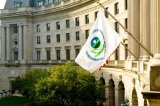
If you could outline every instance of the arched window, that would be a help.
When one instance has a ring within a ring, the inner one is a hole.
[[[125,99],[125,90],[124,85],[122,81],[120,81],[118,85],[118,106],[121,106],[121,103],[123,103]]]
[[[138,106],[138,102],[137,93],[135,89],[135,87],[132,92],[132,106]]]
[[[115,87],[113,79],[112,78],[109,82],[109,96],[108,94],[109,98],[108,97],[109,100],[109,106],[115,106]]]

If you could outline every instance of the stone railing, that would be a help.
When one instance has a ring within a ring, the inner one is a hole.
[[[134,71],[139,72],[143,72],[141,73],[147,72],[151,69],[150,68],[149,62],[139,61],[134,61],[120,60],[111,60],[107,63],[109,64],[105,64],[105,67],[119,68],[123,68]]]
[[[35,60],[27,61],[23,60],[19,61],[20,60],[13,61],[15,60],[11,60],[9,61],[0,61],[0,65],[4,65],[6,67],[20,67],[22,65],[55,65],[64,63],[68,61],[74,62],[74,60]]]
[[[2,90],[0,93],[0,98],[6,97],[11,95],[11,90]]]
[[[150,67],[149,62],[139,61],[127,61],[126,59],[125,64],[125,68],[130,70],[138,72],[142,72],[142,73],[150,70]]]
[[[114,67],[123,68],[124,66],[124,61],[126,60],[111,60],[107,63],[109,64],[105,64],[105,67]]]
[[[4,61],[0,63],[2,64],[6,67],[20,67],[20,61],[16,60],[17,61],[10,60],[8,61]]]

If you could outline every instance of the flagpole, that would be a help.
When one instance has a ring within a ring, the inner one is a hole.
[[[137,57],[126,47],[124,43],[121,42],[121,44],[132,54],[135,58],[139,58]]]
[[[100,0],[97,0],[97,3],[110,15],[122,28],[135,40],[147,53],[151,55],[150,56],[154,57],[153,53],[152,53],[139,41],[124,27],[113,15],[109,12],[108,11],[99,1]],[[128,51],[134,56],[133,53],[130,52],[130,50],[126,47]],[[123,44],[122,43],[122,45],[123,45]]]

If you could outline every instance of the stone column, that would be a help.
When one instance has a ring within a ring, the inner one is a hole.
[[[27,51],[28,53],[27,46],[28,41],[27,43],[28,39],[27,37],[28,33],[27,31],[28,27],[27,25],[22,26],[24,27],[23,36],[23,59],[26,60],[27,60],[27,54],[28,56]]]
[[[151,31],[150,33],[151,37],[150,42],[151,40],[151,52],[155,54],[160,54],[160,29],[159,31],[160,27],[160,1],[158,0],[150,0],[150,4],[151,8],[150,11],[151,9],[150,22],[150,28],[151,26],[150,30],[151,28],[150,32]]]
[[[7,46],[7,60],[8,60],[12,59],[10,57],[11,52],[10,54],[11,50],[10,43],[10,27],[9,24],[6,28],[6,32],[7,40],[6,42]]]
[[[144,15],[143,12],[144,14],[143,8],[144,10],[143,5],[144,0],[140,0],[140,42],[143,42],[143,24],[144,20],[143,22]],[[140,55],[139,59],[142,60],[143,58],[143,49],[144,48],[140,47]]]
[[[20,25],[19,24],[18,29],[19,39],[18,37],[19,41],[18,39],[19,43],[17,44],[19,44],[19,48],[18,59],[21,60],[22,60],[22,26]]]
[[[142,12],[143,18],[140,18],[143,20],[141,20],[143,24],[141,31],[142,29],[142,41],[143,45],[147,48],[146,49],[150,51],[150,0],[140,0],[143,1],[143,5]],[[142,60],[144,61],[148,61],[149,59],[149,55],[144,49],[142,50],[143,56]]]
[[[2,33],[1,38],[1,47],[2,47],[1,51],[2,49],[1,54],[2,57],[1,57],[4,62],[6,59],[6,52],[5,54],[6,48],[5,47],[6,41],[5,36],[6,32],[4,31],[6,31],[4,26],[1,27],[2,29],[1,35]]]
[[[128,0],[128,25],[127,28],[128,26],[128,31],[131,32],[131,0]],[[128,49],[131,50],[131,37],[132,36],[128,35]],[[128,55],[127,59],[129,60],[131,57],[131,55],[128,51]]]
[[[131,32],[134,37],[138,40],[140,39],[140,0],[131,0]],[[139,55],[139,51],[140,47],[138,43],[133,39],[131,39],[131,50],[134,55],[138,57]],[[132,56],[131,55],[131,60],[135,60],[136,59]]]

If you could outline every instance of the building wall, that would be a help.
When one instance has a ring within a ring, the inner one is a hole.
[[[37,67],[44,68],[50,67],[44,64],[48,63],[53,65],[59,63],[60,63],[66,60],[66,49],[70,49],[70,60],[74,60],[76,56],[75,49],[82,47],[86,40],[85,30],[89,30],[93,24],[95,20],[95,12],[100,11],[105,11],[93,0],[70,0],[66,2],[64,1],[58,3],[36,7],[22,7],[18,8],[8,9],[1,10],[0,18],[2,22],[1,28],[2,32],[2,49],[2,58],[0,66],[0,91],[4,89],[8,91],[11,87],[9,82],[15,78],[15,77],[20,76],[27,71]],[[121,45],[119,46],[118,51],[118,58],[116,61],[116,52],[111,56],[109,60],[109,64],[105,64],[100,71],[95,71],[94,74],[97,79],[104,78],[106,87],[105,92],[106,99],[104,103],[107,106],[120,106],[123,97],[125,101],[128,101],[131,106],[144,106],[144,100],[141,92],[146,89],[149,85],[150,63],[148,54],[146,55],[146,52],[139,51],[136,45],[137,45],[129,35],[119,26],[119,33],[123,38],[124,43],[131,49],[131,52],[135,53],[138,58],[134,58],[128,52],[126,55],[126,49]],[[158,34],[152,38],[156,42],[151,41],[151,45],[145,41],[147,41],[145,34],[143,34],[147,28],[142,25],[140,27],[142,21],[145,17],[144,12],[141,5],[146,3],[135,0],[99,0],[104,6],[106,9],[108,6],[108,11],[112,14],[125,26],[125,19],[128,19],[127,26],[129,31],[135,36],[141,40],[144,45],[148,47],[147,44],[151,46],[151,50],[155,51],[154,44],[158,47],[159,41],[156,37],[160,38]],[[18,60],[14,61],[13,50],[16,50],[23,55],[22,56],[18,56]],[[13,31],[13,25],[19,26],[18,33],[14,34],[10,33]],[[56,54],[56,50],[61,50],[61,59],[57,61]],[[152,22],[154,20],[149,20],[145,18],[144,23],[149,23],[153,26],[157,28],[159,24],[155,26]],[[51,50],[51,59],[47,61],[46,50]],[[110,16],[107,18],[111,22],[111,26],[115,28],[115,21]],[[119,3],[119,13],[115,15],[115,7],[116,3]],[[80,25],[75,27],[75,17],[79,17]],[[80,35],[80,40],[76,42],[75,34],[78,30]],[[5,44],[4,40],[7,35],[11,35],[10,41]],[[56,35],[60,34],[62,40],[58,43],[56,40]],[[85,24],[85,15],[89,15],[89,24]],[[41,50],[41,58],[37,61],[37,51]],[[70,19],[70,27],[66,29],[66,20]],[[70,33],[70,40],[66,43],[66,33]],[[51,39],[51,43],[47,43],[46,40],[47,35],[50,35]],[[60,21],[60,28],[58,31],[56,28],[56,22]],[[50,31],[46,31],[46,24],[50,22]],[[18,39],[18,45],[14,46],[14,39]],[[40,44],[37,44],[37,36],[40,36]],[[37,32],[37,25],[40,25],[40,32]],[[140,6],[139,11],[134,11],[138,9],[133,6]],[[154,14],[154,9],[150,9],[151,13]],[[140,15],[135,19],[135,15],[139,14],[140,11]],[[128,6],[127,10],[125,3],[127,1]],[[32,65],[29,68],[27,65],[28,63]],[[153,29],[149,28],[151,31],[153,34]],[[143,61],[143,56],[148,56],[144,59]],[[7,28],[11,28],[9,32]],[[18,64],[18,68],[14,66]],[[9,67],[10,64],[14,65]],[[142,19],[142,17],[142,13],[144,15]],[[155,16],[154,19],[158,19]],[[9,42],[12,45],[8,45]],[[139,5],[134,5],[137,3]],[[129,55],[127,59],[127,54]],[[152,2],[155,0],[151,0]],[[156,51],[155,53],[160,51]],[[6,57],[10,55],[10,57]],[[139,30],[138,32],[137,27]]]
[[[20,60],[25,60],[29,61],[33,60],[37,60],[37,50],[41,50],[41,59],[39,60],[47,60],[46,57],[46,50],[49,49],[51,50],[51,60],[56,60],[55,49],[57,48],[61,48],[61,60],[66,60],[66,58],[65,49],[69,47],[71,51],[71,60],[74,60],[76,56],[75,52],[75,48],[79,47],[79,49],[82,47],[86,40],[85,30],[89,30],[90,28],[93,24],[95,20],[95,12],[102,10],[103,11],[101,7],[98,6],[96,2],[91,2],[86,5],[81,5],[84,7],[82,8],[78,6],[74,10],[63,10],[60,12],[54,12],[49,14],[35,15],[38,14],[36,9],[40,10],[40,8],[49,9],[43,6],[42,7],[36,7],[31,11],[29,11],[31,10],[26,8],[29,12],[33,12],[36,13],[33,17],[24,17],[26,16],[12,18],[12,19],[9,17],[5,19],[3,18],[2,24],[5,28],[5,26],[10,26],[14,24],[18,25],[18,26],[22,25],[22,26],[26,25],[27,27],[27,34],[26,32],[25,34],[23,30],[23,39],[24,39],[25,35],[27,35],[31,37],[29,38],[28,36],[27,41],[23,40],[22,41],[23,46],[21,50],[20,47],[20,43],[17,49],[19,52],[19,56],[22,51],[22,55],[24,54],[29,58],[23,59],[17,59]],[[124,7],[124,3],[123,0],[119,2],[119,13],[115,16],[123,25],[124,23],[125,18],[127,18],[127,11],[120,7]],[[104,3],[105,7],[108,7],[110,12],[114,14],[114,6],[117,1],[113,2],[114,1],[105,1]],[[121,60],[125,60],[126,58],[125,54],[125,50],[123,46],[119,46],[119,55],[120,53],[119,59]],[[125,32],[120,28],[119,27],[120,33],[124,39],[127,39],[127,36]],[[80,31],[80,40],[76,41],[75,35],[76,31]],[[80,24],[81,25],[76,27],[75,24],[75,17],[79,17]],[[85,15],[89,15],[89,24],[85,24]],[[47,43],[46,40],[47,35],[51,35],[51,43]],[[70,21],[70,27],[66,28],[65,24],[66,19]],[[58,43],[57,44],[56,37],[57,34],[60,34],[60,38],[62,40]],[[66,33],[70,33],[70,41],[66,42]],[[58,31],[56,28],[56,22],[57,22],[60,21],[60,27],[61,27]],[[50,31],[46,31],[46,24],[50,22]],[[36,32],[36,26],[40,24],[40,32]],[[109,17],[109,20],[111,20],[111,24],[114,28],[114,20]],[[10,55],[9,60],[14,60],[13,57],[13,51]],[[40,36],[40,44],[37,44],[37,36]],[[27,49],[26,47],[30,48],[26,55],[25,49]],[[114,53],[110,60],[112,60],[116,59],[115,58]],[[12,32],[13,30],[14,29],[10,28],[10,33],[12,37]],[[11,38],[11,44],[15,43],[12,41],[16,38]],[[17,13],[22,8],[17,8]],[[14,35],[18,37],[19,33],[19,32]],[[15,48],[12,45],[10,49],[11,49]],[[4,14],[7,13],[4,9]],[[19,39],[18,42],[21,42]],[[23,45],[28,45],[26,46]],[[6,53],[1,53],[4,54]]]

